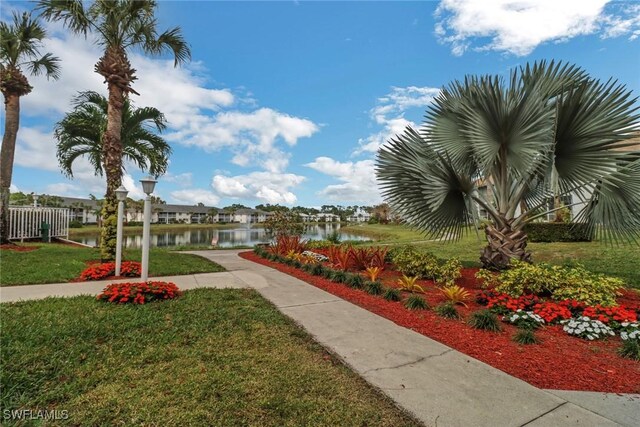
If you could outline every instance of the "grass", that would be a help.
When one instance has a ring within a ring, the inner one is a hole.
[[[29,284],[66,282],[78,277],[87,266],[86,262],[100,258],[98,249],[58,244],[25,244],[23,246],[34,246],[39,248],[28,252],[19,252],[11,250],[0,250],[0,257],[1,263],[0,278],[1,286]],[[187,274],[225,271],[221,266],[206,259],[195,255],[174,253],[164,249],[152,248],[150,252],[149,276],[183,275]],[[141,250],[124,250],[123,259],[131,261],[141,261]]]
[[[197,229],[227,229],[236,228],[242,225],[238,223],[230,223],[226,224],[151,224],[151,231],[183,231],[190,228]],[[99,235],[101,229],[96,225],[89,225],[79,228],[70,228],[69,231],[70,237],[85,235]],[[123,234],[139,234],[143,229],[142,225],[138,226],[127,226],[123,227]]]
[[[224,290],[201,289],[186,292],[180,299],[141,306],[120,306],[99,302],[90,297],[60,298],[0,305],[3,332],[0,341],[2,409],[68,410],[69,420],[57,422],[61,425],[92,425],[235,426],[240,425],[285,426],[312,425],[316,426],[353,425],[382,426],[415,426],[419,425],[356,374],[328,353],[302,330],[252,290]]]
[[[640,288],[640,271],[637,267],[640,263],[640,249],[637,245],[629,244],[621,244],[617,246],[608,245],[600,241],[569,243],[564,242],[548,243],[529,243],[528,249],[532,251],[534,261],[540,261],[552,263],[569,265],[579,263],[591,271],[621,278],[631,287]],[[479,230],[480,240],[473,230],[456,242],[430,241],[418,232],[404,225],[363,224],[344,228],[345,232],[357,233],[369,236],[378,240],[373,244],[387,244],[394,245],[410,243],[431,252],[440,258],[447,258],[458,257],[462,262],[464,266],[479,266],[480,251],[485,245],[483,233]]]

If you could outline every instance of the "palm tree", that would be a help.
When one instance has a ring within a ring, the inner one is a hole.
[[[20,97],[29,94],[33,89],[23,71],[35,76],[43,74],[48,78],[58,79],[59,75],[59,59],[48,53],[41,56],[39,51],[42,46],[42,41],[46,36],[46,31],[39,22],[31,17],[30,13],[19,14],[14,12],[11,23],[0,22],[0,90],[4,96],[5,106],[5,127],[0,154],[0,244],[8,243],[8,209],[17,134],[19,128],[20,108]]]
[[[462,82],[455,81],[443,90],[428,109],[423,126],[417,131],[409,127],[379,151],[376,171],[385,199],[404,220],[431,235],[456,239],[477,219],[478,207],[487,212],[492,223],[485,230],[488,244],[480,256],[485,268],[504,269],[512,259],[530,261],[530,253],[526,250],[527,236],[523,229],[526,223],[561,208],[548,208],[549,201],[555,196],[573,195],[582,207],[575,219],[610,239],[635,240],[640,232],[640,152],[629,140],[638,128],[638,106],[625,86],[611,80],[604,83],[590,77],[581,69],[573,65],[543,61],[512,71],[507,81],[498,76],[468,77]],[[491,191],[479,192],[479,186],[486,186]]]
[[[108,100],[107,125],[102,135],[103,161],[107,184],[103,212],[104,222],[101,239],[101,257],[106,260],[115,258],[117,210],[115,191],[121,184],[123,147],[121,142],[123,109],[126,99],[130,93],[138,94],[132,87],[132,82],[136,79],[135,72],[129,61],[127,52],[132,49],[139,49],[150,55],[158,55],[168,51],[174,56],[174,67],[190,59],[190,49],[182,36],[180,28],[176,27],[159,34],[157,30],[157,21],[154,15],[157,4],[155,0],[96,0],[85,6],[82,0],[40,0],[38,7],[46,20],[60,21],[73,32],[87,36],[90,32],[96,35],[97,44],[104,48],[104,53],[95,66],[95,71],[105,78],[109,96]]]
[[[79,94],[74,101],[74,109],[55,125],[54,134],[57,140],[57,156],[63,173],[73,178],[72,166],[76,159],[86,156],[93,167],[96,175],[103,176],[105,169],[104,155],[101,142],[107,125],[108,100],[103,96],[91,90]],[[171,152],[169,144],[155,132],[161,133],[166,127],[165,117],[158,109],[151,107],[135,108],[129,99],[125,99],[122,110],[122,127],[121,140],[123,157],[143,170],[157,177],[165,173],[168,166],[168,158]],[[126,171],[122,162],[120,175]]]

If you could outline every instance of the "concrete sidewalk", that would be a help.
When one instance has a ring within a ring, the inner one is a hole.
[[[241,259],[237,255],[238,251],[193,251],[192,253],[222,264],[228,272],[157,278],[172,281],[182,289],[202,287],[250,287],[255,289],[314,336],[316,340],[336,354],[369,382],[383,391],[428,426],[637,426],[640,418],[640,395],[621,395],[598,393],[542,390],[426,337],[396,324],[299,280],[270,268]],[[5,302],[27,299],[97,293],[109,282],[103,282],[39,285],[0,288],[0,301]]]

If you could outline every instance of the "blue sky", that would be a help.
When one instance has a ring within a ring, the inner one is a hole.
[[[165,135],[174,148],[168,175],[160,179],[156,193],[168,202],[213,205],[273,203],[313,206],[325,204],[373,204],[381,201],[372,168],[377,147],[408,124],[419,123],[428,104],[442,86],[467,74],[505,74],[513,67],[540,59],[555,59],[577,63],[598,79],[616,78],[640,95],[640,3],[599,0],[562,1],[530,0],[513,1],[447,0],[440,2],[255,2],[159,1],[158,15],[161,29],[179,25],[192,48],[193,62],[176,70],[166,58],[147,58],[134,53],[131,59],[139,77],[133,86],[142,96],[132,96],[137,106],[152,105],[166,113],[170,125]],[[52,127],[69,108],[71,97],[80,90],[107,91],[99,76],[92,71],[101,51],[89,41],[72,35],[56,24],[47,24],[51,33],[45,48],[63,59],[62,79],[56,82],[33,78],[34,93],[24,97],[13,182],[14,190],[83,197],[104,192],[104,180],[94,176],[86,161],[79,163],[72,181],[58,173]],[[138,181],[144,175],[130,165],[124,182],[135,198],[143,196]],[[10,10],[32,7],[26,2],[3,3],[1,17],[5,20]]]

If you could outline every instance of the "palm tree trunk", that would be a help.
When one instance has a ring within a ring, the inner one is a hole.
[[[527,262],[531,262],[531,253],[526,251],[528,237],[521,227],[511,228],[512,221],[505,221],[505,226],[498,229],[492,223],[485,228],[485,233],[487,238],[488,244],[483,250],[480,258],[484,268],[495,270],[502,270],[508,267],[511,260],[514,259]]]
[[[124,103],[124,93],[121,86],[108,82],[109,100],[107,118],[107,127],[102,139],[104,165],[107,184],[105,198],[102,209],[101,250],[101,257],[103,261],[110,261],[115,259],[117,232],[117,199],[114,191],[121,185],[122,173],[122,146],[121,142],[122,110]]]
[[[5,94],[5,129],[2,142],[2,146],[0,150],[0,244],[4,244],[9,242],[9,200],[10,192],[17,134],[19,127],[20,103],[20,96],[11,94]]]

